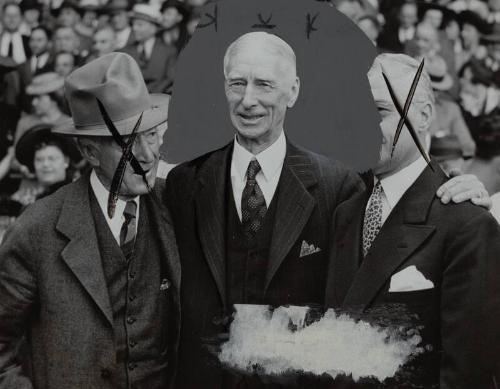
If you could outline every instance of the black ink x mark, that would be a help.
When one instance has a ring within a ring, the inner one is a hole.
[[[316,13],[311,19],[311,14],[308,13],[307,16],[306,31],[307,39],[309,39],[312,32],[317,31],[317,29],[314,25],[314,23],[316,20],[319,14],[320,13]]]
[[[260,22],[260,23],[252,25],[252,28],[258,28],[273,29],[277,26],[274,24],[270,24],[270,22],[272,18],[272,12],[270,15],[265,21],[261,13],[260,12],[257,16]]]
[[[391,158],[403,127],[403,124],[406,124],[412,138],[421,154],[433,171],[434,171],[427,153],[421,143],[415,130],[407,116],[415,91],[423,69],[424,61],[423,59],[413,80],[409,93],[405,102],[404,108],[402,108],[400,103],[388,78],[382,67],[382,74],[389,91],[392,100],[397,110],[401,117],[398,123],[392,147]]]
[[[217,25],[218,17],[218,9],[217,5],[215,5],[213,15],[208,14],[210,13],[205,13],[205,16],[211,20],[207,22],[202,24],[203,23],[198,24],[199,29],[200,28],[204,28],[207,27],[213,24],[216,32],[217,32],[218,23]]]

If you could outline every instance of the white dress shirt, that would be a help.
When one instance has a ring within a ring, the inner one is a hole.
[[[50,53],[46,52],[38,56],[32,56],[30,61],[31,69],[31,70],[33,74],[39,69],[43,68],[47,62],[49,58],[49,54]]]
[[[256,176],[256,180],[263,194],[267,207],[269,207],[277,187],[281,173],[286,153],[286,138],[282,129],[280,136],[273,144],[263,151],[256,155],[254,155],[240,145],[235,136],[231,167],[231,180],[234,199],[239,218],[242,219],[241,204],[242,196],[247,180],[246,174],[250,161],[255,159],[259,162],[261,169]]]
[[[90,181],[91,187],[95,195],[106,221],[118,245],[120,244],[120,232],[125,219],[123,215],[126,204],[126,201],[119,199],[116,204],[114,217],[110,219],[107,212],[107,208],[109,192],[102,184],[94,170],[93,170],[90,176]],[[138,196],[133,199],[136,203],[137,207],[136,216],[136,233],[139,217],[139,203],[140,197]]]
[[[404,43],[413,39],[415,34],[415,30],[416,30],[414,26],[404,29],[405,28],[399,28],[398,35],[399,41],[402,43]]]
[[[20,32],[10,33],[4,30],[0,44],[0,55],[5,56],[3,57],[8,57],[9,51],[9,47],[11,40],[13,47],[12,55],[12,59],[18,64],[24,63],[26,60],[26,55],[24,49],[23,41]]]
[[[406,191],[410,188],[427,166],[427,162],[421,157],[420,157],[408,166],[396,173],[380,180],[381,184],[383,190],[381,194],[382,206],[382,226],[394,208],[400,200]],[[375,177],[375,184],[379,181],[377,177]],[[366,207],[370,204],[369,200]]]
[[[131,27],[126,27],[126,28],[120,31],[116,31],[116,49],[120,49],[126,46],[128,42],[131,32]]]

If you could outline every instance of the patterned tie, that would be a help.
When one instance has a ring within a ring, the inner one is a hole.
[[[381,197],[383,189],[381,185],[380,181],[378,181],[373,190],[370,200],[369,205],[365,213],[364,219],[363,230],[363,252],[364,256],[366,256],[374,240],[379,232],[382,225],[382,197]]]
[[[252,240],[261,227],[263,219],[267,211],[267,209],[264,196],[255,178],[257,174],[261,169],[261,167],[257,160],[251,160],[247,170],[247,178],[246,185],[243,191],[242,196],[241,208],[242,212],[242,223],[244,231],[248,241]]]
[[[136,231],[136,214],[137,206],[135,201],[127,201],[124,211],[123,215],[125,219],[120,232],[120,246],[127,260],[129,259],[133,251],[134,247]]]

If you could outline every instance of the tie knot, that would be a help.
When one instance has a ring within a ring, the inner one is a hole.
[[[137,206],[135,202],[136,201],[130,200],[132,201],[127,201],[126,204],[124,211],[124,216],[126,220],[130,220],[136,217],[136,214]]]
[[[258,173],[261,169],[261,167],[259,163],[255,158],[254,160],[250,161],[247,171],[247,180],[255,180],[255,178]]]

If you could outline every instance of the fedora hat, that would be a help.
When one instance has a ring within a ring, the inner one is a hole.
[[[34,77],[31,82],[26,88],[26,93],[29,95],[38,95],[51,93],[63,88],[64,84],[64,80],[61,76],[54,72],[47,72]]]
[[[52,126],[46,123],[39,123],[30,128],[20,137],[15,146],[15,151],[16,159],[22,164],[28,167],[30,171],[34,171],[34,163],[33,165],[34,156],[38,146],[44,143],[49,144],[55,144],[72,162],[76,163],[80,161],[82,157],[73,139],[53,133],[51,130]]]
[[[52,7],[51,12],[53,16],[58,17],[62,9],[67,8],[73,9],[75,11],[82,17],[83,11],[76,1],[70,0],[64,0],[58,8],[53,8]]]
[[[458,16],[458,20],[462,28],[464,24],[468,24],[473,26],[482,34],[488,34],[491,30],[491,25],[478,14],[476,12],[469,10],[465,10],[460,12]]]
[[[159,26],[162,26],[162,16],[159,8],[149,4],[135,4],[129,16],[133,19],[139,19],[148,21]]]
[[[438,56],[434,56],[433,58],[428,59],[425,64],[425,68],[430,77],[432,87],[436,90],[445,91],[450,89],[453,85],[453,81],[452,77],[448,74],[446,63],[442,57]]]
[[[431,139],[430,155],[438,162],[446,161],[452,159],[461,158],[463,155],[461,146],[457,137],[453,135],[446,135],[441,137],[433,136]]]
[[[164,94],[149,94],[139,67],[137,63],[132,57],[124,53],[114,52],[98,58],[75,70],[66,78],[64,90],[73,118],[59,125],[53,131],[58,133],[75,136],[108,136],[112,135],[105,122],[98,105],[97,98],[101,102],[117,130],[122,135],[130,135],[142,113],[142,119],[138,132],[146,131],[157,126],[167,129],[167,121],[169,96]]]
[[[111,0],[102,8],[101,12],[107,14],[112,14],[119,11],[130,11],[131,7],[130,2],[127,0]]]

